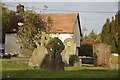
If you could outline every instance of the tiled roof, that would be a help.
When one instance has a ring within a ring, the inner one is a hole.
[[[40,14],[41,18],[46,22],[47,22],[49,15],[52,20],[53,20],[52,25],[52,26],[49,32],[54,32],[61,31],[61,33],[73,33],[74,26],[77,20],[77,18],[78,14],[76,13],[60,13],[62,14],[58,13],[60,14]]]
[[[41,16],[39,17],[43,19],[41,20],[45,20],[43,21],[47,22],[49,15],[50,17],[51,18],[53,22],[52,21],[52,26],[49,32],[55,33],[59,31],[62,33],[73,33],[74,26],[77,20],[78,14],[76,13],[58,13],[54,14],[38,14]],[[13,18],[10,26],[9,28],[8,26],[7,32],[13,32],[13,29],[17,29],[18,28],[18,24],[19,20],[23,22],[23,20],[24,22],[23,17],[19,16],[16,16],[14,20]]]

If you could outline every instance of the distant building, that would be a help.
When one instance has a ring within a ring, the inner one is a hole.
[[[60,14],[47,14],[41,15],[43,19],[44,20],[46,21],[49,16],[50,16],[53,21],[52,24],[50,31],[48,32],[49,36],[53,37],[57,37],[62,40],[63,43],[64,41],[64,40],[68,38],[72,38],[75,43],[76,43],[77,53],[78,54],[80,47],[80,39],[82,35],[81,30],[80,22],[79,18],[79,14],[67,13],[62,13]],[[16,44],[17,40],[15,37],[15,36],[17,37],[14,32],[14,31],[11,31],[13,30],[18,28],[16,27],[15,29],[11,28],[12,30],[10,31],[11,32],[6,33],[5,48],[6,48],[5,52],[9,53],[12,52],[16,52],[14,51],[18,52],[20,47],[18,49],[17,47],[18,45]]]
[[[82,35],[81,30],[80,22],[79,18],[79,14],[77,13],[59,13],[55,14],[39,14],[44,22],[48,22],[47,21],[49,17],[52,21],[51,27],[48,32],[47,34],[49,34],[49,36],[53,37],[57,37],[62,40],[63,43],[67,38],[69,38],[73,39],[73,40],[76,44],[76,48],[77,52],[76,50],[77,54],[76,52],[77,56],[79,54],[80,46],[80,39]],[[6,32],[5,41],[5,52],[8,53],[19,53],[22,46],[23,45],[18,43],[18,39],[16,35],[16,33],[18,29],[22,22],[23,23],[24,23],[24,19],[21,13],[24,12],[24,6],[19,4],[17,7],[17,14],[11,22],[12,25],[10,25]],[[46,29],[48,28],[47,25],[49,24],[44,24],[46,25]]]
[[[20,4],[17,6],[17,11],[15,17],[14,15],[10,21],[10,25],[6,28],[5,39],[5,53],[19,53],[20,51],[21,45],[23,45],[18,43],[18,39],[16,33],[17,32],[19,27],[24,21],[24,19],[22,15],[22,12],[24,12],[24,6]]]
[[[81,31],[81,27],[79,18],[79,14],[77,13],[59,13],[55,14],[41,14],[40,17],[41,15],[43,19],[46,23],[49,17],[52,19],[52,24],[51,28],[48,33],[51,37],[57,37],[62,40],[63,43],[67,38],[72,38],[73,40],[76,44],[77,51],[77,55],[80,53],[78,53],[80,49],[80,40],[82,35]]]

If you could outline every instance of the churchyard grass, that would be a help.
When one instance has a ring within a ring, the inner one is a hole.
[[[2,77],[5,78],[117,78],[118,76],[118,72],[114,70],[106,69],[108,68],[97,67],[93,67],[93,65],[87,65],[85,64],[81,67],[65,67],[65,71],[50,71],[41,69],[37,70],[39,69],[33,69],[26,65],[22,63],[9,62],[9,60],[5,59],[3,59],[2,62]]]

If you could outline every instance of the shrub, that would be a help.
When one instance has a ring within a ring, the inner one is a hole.
[[[71,66],[75,65],[73,64],[76,63],[79,59],[80,58],[76,55],[71,55],[69,59],[69,65]]]

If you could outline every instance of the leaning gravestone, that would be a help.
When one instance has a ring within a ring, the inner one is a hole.
[[[67,40],[66,38],[64,42],[65,48],[62,53],[62,57],[63,61],[65,64],[69,64],[69,59],[71,55],[76,55],[76,45],[72,38],[67,38]]]
[[[30,60],[28,65],[32,67],[35,67],[40,68],[41,65],[43,61],[45,56],[47,53],[47,51],[45,47],[41,45],[39,45],[33,52],[33,54]]]
[[[64,65],[62,60],[61,53],[64,49],[64,46],[61,40],[56,37],[52,39],[47,43],[46,47],[48,52],[48,54],[46,54],[46,56],[43,62],[42,67],[42,68],[50,70],[64,70]]]
[[[43,32],[42,33],[42,34],[37,36],[36,35],[37,39],[36,43],[37,47],[33,52],[32,56],[29,61],[28,65],[32,67],[39,68],[41,68],[41,66],[46,55],[48,53],[46,47],[45,49],[45,44],[46,44],[48,40],[49,42],[50,37]]]

